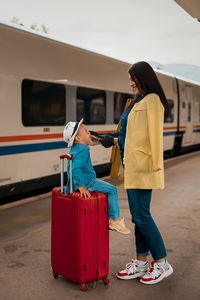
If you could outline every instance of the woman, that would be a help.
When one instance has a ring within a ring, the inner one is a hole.
[[[122,116],[121,122],[122,128],[119,129],[124,134],[124,138],[120,136],[120,132],[117,133],[119,137],[107,136],[101,140],[102,145],[106,147],[119,143],[124,166],[124,184],[127,191],[129,206],[132,217],[132,222],[135,223],[135,230],[136,252],[137,258],[126,265],[125,269],[115,275],[120,279],[132,279],[140,277],[140,282],[146,284],[154,284],[159,282],[173,273],[173,269],[166,259],[166,252],[163,240],[159,231],[150,213],[150,206],[152,189],[164,189],[163,146],[163,129],[164,113],[167,117],[168,111],[168,105],[166,97],[154,71],[148,63],[144,62],[138,62],[129,69],[129,76],[130,84],[137,99],[132,106],[129,107]],[[149,254],[153,256],[153,261],[150,267],[147,259]]]

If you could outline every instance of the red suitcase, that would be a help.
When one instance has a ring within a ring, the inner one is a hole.
[[[54,188],[52,192],[51,246],[51,264],[54,278],[56,278],[60,275],[75,282],[79,283],[82,290],[87,290],[85,283],[88,282],[93,282],[102,279],[106,285],[110,283],[107,278],[109,270],[109,241],[108,222],[107,201],[107,197],[105,194],[98,192],[91,192],[91,198],[86,198],[80,197],[80,192],[75,192],[68,194],[63,194],[63,161],[65,157],[69,158],[69,155],[64,155],[60,157],[61,159],[61,188]]]

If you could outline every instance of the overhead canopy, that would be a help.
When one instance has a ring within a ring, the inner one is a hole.
[[[176,0],[174,1],[178,3],[176,4],[178,4],[188,13],[194,18],[196,18],[200,23],[200,0]]]

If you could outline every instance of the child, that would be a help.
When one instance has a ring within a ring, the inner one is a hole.
[[[64,140],[67,144],[67,147],[71,147],[69,154],[73,155],[72,156],[73,190],[79,190],[82,196],[86,198],[91,196],[89,191],[97,191],[105,193],[108,195],[108,205],[109,225],[109,229],[117,231],[121,233],[126,234],[130,233],[130,231],[126,226],[125,228],[124,219],[120,217],[119,207],[118,202],[118,196],[116,187],[103,181],[96,178],[96,174],[93,168],[91,161],[89,149],[88,145],[91,143],[91,136],[87,129],[85,125],[82,125],[83,119],[79,122],[70,122],[65,126],[63,134],[64,136]],[[67,171],[68,177],[68,181],[67,185],[65,189],[65,193],[70,193],[70,167],[68,162]]]

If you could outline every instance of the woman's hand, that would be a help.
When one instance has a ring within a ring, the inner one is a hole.
[[[118,138],[108,135],[102,135],[94,131],[89,131],[91,135],[92,142],[94,142],[94,143],[98,141],[106,148],[108,148],[112,146],[117,144],[118,142]]]
[[[86,188],[85,186],[81,186],[83,187],[79,187],[79,192],[80,190],[81,197],[88,198],[90,198],[91,194],[90,193]]]
[[[104,136],[104,137],[100,139],[100,143],[106,148],[108,148],[114,145],[115,143],[116,145],[116,139],[118,139],[111,136],[107,135]]]

